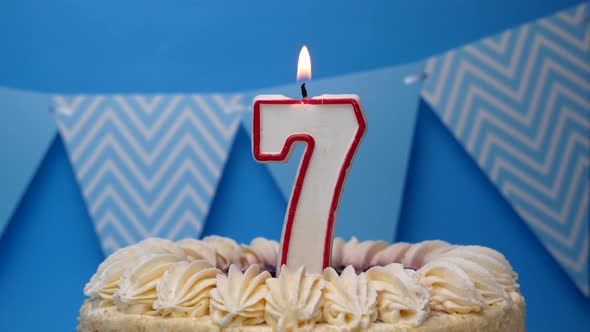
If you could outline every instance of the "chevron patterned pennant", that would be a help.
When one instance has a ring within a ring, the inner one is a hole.
[[[175,239],[189,236],[196,237],[200,235],[239,124],[239,114],[231,111],[241,102],[241,95],[61,95],[53,97],[59,131],[66,145],[68,153],[104,251],[108,254],[119,248],[151,236]]]
[[[586,2],[574,8],[446,53],[428,60],[427,69],[430,76],[424,87],[422,95],[521,217],[531,228],[554,258],[558,261],[584,294],[590,295],[589,284],[590,130],[590,6]]]

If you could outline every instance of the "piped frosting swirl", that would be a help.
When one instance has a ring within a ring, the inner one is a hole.
[[[322,304],[321,300],[324,283],[320,275],[306,274],[303,266],[295,271],[291,270],[284,265],[281,269],[279,278],[269,278],[265,281],[269,288],[269,291],[266,298],[265,317],[266,322],[275,329],[279,331],[311,331],[322,316]]]
[[[248,264],[256,264],[262,267],[272,267],[276,266],[278,259],[279,243],[273,240],[258,237],[253,239],[249,245],[242,245]]]
[[[369,325],[377,319],[377,315],[376,300],[377,296],[375,288],[370,287],[365,273],[357,275],[353,266],[347,266],[339,276],[333,268],[328,268],[324,271],[325,289],[323,296],[323,314],[324,318],[328,323],[350,331],[359,331],[367,329]]]
[[[258,265],[251,265],[243,274],[236,265],[231,265],[227,276],[222,274],[217,275],[216,288],[211,291],[211,302],[210,306],[212,319],[221,327],[247,325],[255,325],[264,322],[264,317],[266,301],[265,299],[268,291],[265,281],[270,277],[270,273],[266,271],[260,272]]]
[[[367,271],[366,274],[370,284],[377,292],[377,303],[378,317],[380,321],[391,323],[399,322],[404,325],[412,327],[417,327],[426,319],[430,311],[429,302],[429,293],[423,286],[418,283],[418,279],[415,271],[406,269],[400,263],[393,263],[384,267],[374,267]]]
[[[204,241],[213,247],[216,253],[216,257],[217,267],[223,271],[227,271],[232,264],[237,266],[241,270],[245,270],[247,263],[246,255],[242,248],[233,240],[228,238],[217,236],[209,236],[203,239]]]
[[[142,257],[137,264],[131,265],[123,274],[119,282],[119,288],[113,296],[113,300],[119,310],[126,313],[154,315],[158,313],[153,309],[153,305],[158,297],[156,287],[161,278],[173,265],[182,260],[178,256],[170,254],[149,254]]]
[[[442,241],[427,241],[415,244],[399,243],[388,245],[380,241],[364,241],[335,239],[332,254],[334,266],[348,265],[340,274],[333,268],[327,268],[323,275],[306,274],[303,269],[294,270],[284,267],[276,279],[259,267],[273,270],[278,253],[278,242],[259,238],[255,239],[248,245],[238,245],[234,240],[218,237],[210,237],[203,240],[184,239],[175,243],[167,240],[149,239],[115,252],[102,263],[84,289],[85,294],[101,306],[116,306],[118,310],[130,314],[144,314],[171,317],[201,317],[209,315],[213,321],[221,327],[259,324],[265,322],[278,331],[311,330],[317,324],[331,324],[347,330],[361,330],[378,321],[412,327],[420,326],[432,311],[462,314],[480,311],[491,305],[511,306],[513,300],[522,303],[516,274],[504,256],[493,249],[477,246],[454,246]]]
[[[165,273],[157,284],[157,300],[153,303],[153,308],[158,311],[160,315],[164,316],[179,317],[201,317],[209,314],[210,295],[210,291],[216,287],[216,276],[223,273],[205,260],[191,261],[193,262],[181,261],[176,263]]]
[[[182,249],[178,247],[172,242],[168,240],[155,238],[148,238],[134,245],[119,249],[109,256],[99,266],[96,273],[94,274],[84,288],[84,294],[92,298],[101,300],[101,305],[107,305],[111,303],[113,295],[119,288],[120,279],[124,272],[135,262],[139,260],[139,258],[148,254],[170,254],[182,259],[186,257]]]
[[[217,258],[216,251],[213,246],[206,242],[205,241],[188,238],[176,242],[179,248],[183,250],[189,260],[204,260],[208,262],[215,267],[217,264]]]
[[[367,269],[377,254],[384,250],[389,245],[383,241],[367,241],[359,242],[354,236],[350,241],[346,243],[342,249],[342,266],[347,266],[352,265],[358,273]]]

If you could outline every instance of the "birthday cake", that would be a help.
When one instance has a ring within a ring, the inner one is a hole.
[[[427,241],[415,244],[403,243],[388,244],[382,241],[333,240],[332,263],[322,274],[306,273],[304,268],[294,269],[283,267],[277,270],[279,243],[258,237],[248,245],[240,245],[228,238],[212,236],[201,240],[187,239],[176,242],[152,238],[114,252],[101,264],[84,289],[87,298],[80,310],[78,332],[117,331],[301,331],[509,331],[513,332],[524,331],[525,303],[516,281],[517,275],[501,253],[486,247],[452,245],[443,241]]]

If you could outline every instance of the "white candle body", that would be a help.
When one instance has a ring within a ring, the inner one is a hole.
[[[303,158],[298,171],[298,178],[303,170],[306,174],[300,186],[295,182],[284,223],[279,256],[279,267],[283,262],[294,269],[304,265],[309,273],[321,273],[329,262],[336,211],[347,169],[365,128],[358,96],[352,95],[336,95],[315,97],[310,101],[294,101],[290,104],[273,103],[273,101],[290,100],[283,96],[257,96],[254,101],[261,101],[259,108],[258,141],[259,153],[275,156],[274,162],[287,161],[294,146],[284,147],[290,136],[304,135],[313,139],[313,149],[306,170],[302,169],[305,158]],[[289,153],[280,160],[275,158],[288,147]],[[292,211],[290,233],[287,232],[290,211]],[[270,161],[258,157],[255,151],[255,158],[262,161]],[[299,189],[299,200],[294,199]]]

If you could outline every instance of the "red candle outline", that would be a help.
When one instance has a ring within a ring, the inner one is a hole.
[[[308,133],[298,133],[288,136],[282,149],[279,153],[260,153],[260,104],[275,104],[284,105],[299,104],[322,105],[329,104],[350,104],[353,108],[358,124],[357,130],[339,172],[331,203],[324,243],[323,264],[324,269],[329,266],[331,257],[331,246],[335,217],[344,183],[354,155],[366,131],[366,121],[358,101],[353,98],[335,98],[333,99],[308,99],[298,100],[290,99],[268,100],[258,100],[254,101],[253,124],[253,154],[256,160],[263,162],[286,161],[293,144],[297,142],[305,142],[306,146],[301,164],[298,172],[289,204],[281,257],[279,269],[286,261],[294,218],[301,192],[302,186],[315,145],[315,139]],[[317,111],[321,111],[320,107]]]

